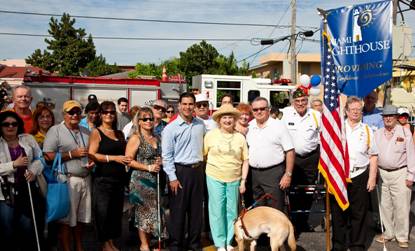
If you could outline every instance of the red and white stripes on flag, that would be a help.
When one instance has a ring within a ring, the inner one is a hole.
[[[329,43],[329,37],[323,31],[322,42],[322,58],[321,63],[322,71],[322,77],[324,88],[324,101],[322,119],[322,127],[320,135],[321,143],[321,153],[318,168],[324,177],[329,188],[329,192],[333,194],[340,207],[344,210],[348,208],[349,204],[347,192],[347,181],[349,174],[349,160],[347,150],[347,144],[343,142],[343,132],[342,128],[343,124],[340,112],[340,102],[339,98],[340,90],[338,89],[336,72],[331,47]]]

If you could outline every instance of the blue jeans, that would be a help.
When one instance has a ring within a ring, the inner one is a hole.
[[[23,251],[30,250],[36,250],[37,248],[36,239],[32,217],[31,215],[27,215],[27,213],[22,213],[23,210],[14,208],[10,206],[3,200],[0,203],[0,243],[2,250],[8,250],[12,251],[17,250]],[[43,222],[41,222],[45,219],[41,217],[37,217],[38,225],[38,231],[40,239],[42,239],[43,231]],[[40,204],[41,202],[36,203]]]
[[[209,215],[209,219],[211,231],[214,243],[216,247],[225,247],[231,244],[231,241],[234,235],[234,220],[236,219],[238,211],[238,204],[239,186],[240,182],[239,180],[231,182],[222,182],[213,178],[206,176],[209,200],[208,199]]]

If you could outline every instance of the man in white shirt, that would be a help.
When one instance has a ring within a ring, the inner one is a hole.
[[[367,239],[368,226],[367,219],[367,214],[370,202],[369,197],[369,193],[374,189],[376,184],[377,164],[377,156],[378,152],[372,129],[368,125],[361,122],[362,114],[362,103],[359,98],[352,96],[347,99],[345,110],[347,117],[345,124],[345,129],[348,148],[349,162],[351,183],[347,183],[347,189],[349,202],[349,206],[344,212],[338,205],[334,197],[330,195],[331,205],[333,234],[332,239],[333,247],[332,251],[348,250],[365,250],[365,243]],[[346,246],[347,238],[350,245]],[[347,236],[350,227],[349,239]]]
[[[268,193],[272,195],[273,200],[263,201],[259,204],[264,204],[282,210],[284,206],[284,195],[283,190],[287,189],[291,183],[291,179],[294,163],[294,146],[286,126],[281,121],[270,118],[270,109],[268,100],[262,97],[257,97],[252,103],[253,114],[255,119],[250,122],[249,129],[247,136],[247,142],[249,146],[249,163],[252,174],[252,188],[255,201],[259,199],[263,194]]]
[[[308,107],[308,95],[301,87],[293,92],[293,105],[284,109],[282,120],[287,127],[294,144],[295,152],[295,156],[292,186],[301,185],[315,185],[318,173],[318,164],[320,155],[319,146],[320,141],[319,136],[321,121],[321,113]],[[310,210],[312,205],[313,196],[307,195],[304,189],[298,189],[295,195],[290,196],[290,204],[292,212],[300,210],[304,212],[294,214],[292,219],[297,233],[313,230],[307,223],[309,214],[305,212]]]
[[[194,96],[196,97],[195,110],[196,116],[204,122],[207,131],[209,131],[215,128],[217,128],[217,124],[216,123],[209,115],[209,103],[208,99],[205,94],[198,94]]]

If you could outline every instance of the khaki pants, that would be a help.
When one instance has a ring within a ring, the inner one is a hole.
[[[401,242],[407,242],[409,233],[409,217],[410,209],[411,189],[406,186],[407,167],[399,170],[389,172],[379,169],[380,173],[380,179],[381,195],[379,199],[380,201],[381,210],[380,214],[385,228],[385,238],[390,239],[395,238]]]

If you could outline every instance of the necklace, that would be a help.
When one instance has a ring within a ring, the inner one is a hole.
[[[102,129],[106,131],[115,131],[112,129],[105,128],[101,126]]]

